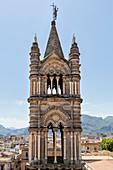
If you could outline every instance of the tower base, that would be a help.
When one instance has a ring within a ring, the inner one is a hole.
[[[27,164],[26,170],[83,170],[84,168],[84,163],[79,163],[81,164],[67,164],[69,165],[65,164],[45,164],[41,165],[40,163],[40,165],[36,164],[38,165]]]

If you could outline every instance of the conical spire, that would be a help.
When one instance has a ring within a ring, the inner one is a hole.
[[[51,29],[48,41],[45,53],[44,58],[50,54],[51,52],[55,51],[59,56],[64,58],[64,57],[61,46],[59,38],[57,32],[55,24],[55,21],[52,21],[51,25]]]

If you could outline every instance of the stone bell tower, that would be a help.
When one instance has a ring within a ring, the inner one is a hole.
[[[64,57],[62,49],[59,38],[57,33],[55,19],[51,23],[51,29],[45,53],[43,60],[40,60],[40,52],[37,41],[37,37],[35,36],[33,44],[31,48],[30,57],[30,97],[28,98],[30,112],[29,133],[29,164],[27,164],[27,169],[31,170],[50,169],[76,169],[81,170],[83,166],[81,159],[81,130],[82,132],[81,123],[81,106],[82,100],[80,94],[80,62],[79,55],[80,55],[78,47],[75,41],[75,37],[73,37],[73,42],[70,51],[68,60]]]

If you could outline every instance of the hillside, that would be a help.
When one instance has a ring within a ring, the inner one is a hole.
[[[98,117],[86,115],[82,115],[82,123],[83,133],[101,133],[99,132],[108,133],[113,133],[113,116],[109,116],[103,119],[102,117]]]
[[[5,135],[9,134],[14,135],[28,135],[28,128],[22,128],[18,129],[12,128],[5,128],[4,126],[0,125],[0,134]]]
[[[81,133],[103,133],[101,132],[106,133],[113,133],[113,116],[109,116],[103,119],[104,118],[100,117],[85,115],[83,113],[82,118],[82,124],[83,132]],[[12,135],[26,135],[30,134],[28,132],[28,127],[19,129],[11,128],[5,128],[4,126],[0,125],[0,134],[3,135],[11,134]]]

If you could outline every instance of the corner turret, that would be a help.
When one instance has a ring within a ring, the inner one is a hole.
[[[76,42],[75,41],[75,36],[73,36],[73,41],[72,45],[70,49],[69,57],[69,61],[72,74],[79,74],[80,75],[79,67],[81,66],[79,63],[79,55],[80,57],[79,49]]]
[[[75,58],[79,58],[80,52],[79,54],[79,49],[76,42],[75,41],[75,36],[73,36],[73,42],[70,50],[70,54],[69,55],[70,59]]]

